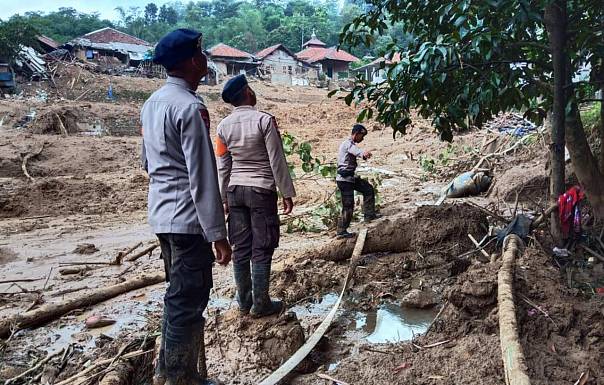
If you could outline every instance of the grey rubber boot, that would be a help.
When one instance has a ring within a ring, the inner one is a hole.
[[[279,301],[273,301],[270,299],[269,292],[271,265],[269,261],[268,263],[252,263],[252,282],[253,288],[252,292],[253,304],[250,311],[250,315],[255,318],[267,316],[279,313],[283,310],[283,302]]]
[[[239,309],[241,313],[248,314],[253,304],[252,293],[252,284],[250,266],[250,262],[245,263],[233,263],[233,274],[237,289],[237,293],[236,297],[239,305]]]
[[[153,377],[152,384],[155,385],[164,385],[166,381],[165,351],[165,338],[167,322],[167,316],[164,310],[162,321],[161,332],[162,333],[159,353]]]

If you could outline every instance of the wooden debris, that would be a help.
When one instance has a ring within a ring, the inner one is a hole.
[[[5,385],[8,385],[17,381],[18,380],[27,376],[30,374],[34,373],[39,369],[46,363],[51,359],[62,354],[63,354],[64,349],[62,349],[52,354],[47,355],[44,359],[40,360],[36,365],[20,374],[19,375],[9,379],[5,381]]]
[[[145,255],[151,255],[154,250],[159,246],[159,243],[154,243],[154,244],[150,246],[138,253],[126,258],[127,259],[125,260],[130,262],[135,261],[141,257]]]
[[[27,278],[19,279],[12,279],[2,280],[1,279],[0,284],[13,283],[18,283],[31,282],[38,281],[44,279],[44,277],[39,277],[41,278],[33,278],[25,279]]]
[[[336,379],[326,374],[320,373],[316,373],[316,375],[320,378],[328,380],[340,385],[351,385],[346,382]]]
[[[29,173],[27,169],[27,164],[30,159],[39,155],[40,155],[43,150],[46,143],[42,143],[40,149],[31,153],[27,153],[23,158],[21,166],[23,173],[28,179],[31,183],[35,180],[34,179]]]
[[[475,246],[480,249],[481,253],[486,257],[490,259],[490,255],[483,249],[485,248],[480,248],[480,246],[479,242],[470,234],[468,234],[469,239],[470,239]]]
[[[56,385],[66,385],[71,383],[77,380],[86,379],[87,375],[91,372],[100,367],[110,364],[114,362],[114,358],[110,358],[98,361],[82,371],[66,379],[55,384]],[[133,352],[129,353],[123,355],[120,359],[128,359],[151,353],[154,350],[141,351],[143,350],[138,350]],[[82,383],[85,381],[81,381],[78,383]]]
[[[158,273],[140,276],[118,284],[106,287],[101,287],[75,298],[68,299],[60,303],[45,304],[37,309],[27,312],[15,314],[0,320],[0,337],[5,337],[10,335],[13,326],[19,329],[28,328],[38,326],[57,318],[73,310],[96,304],[130,291],[159,283],[164,281],[165,277],[164,273]]]

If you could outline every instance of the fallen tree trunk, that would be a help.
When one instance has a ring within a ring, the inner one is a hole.
[[[517,235],[508,235],[504,241],[503,262],[498,274],[498,309],[500,340],[506,384],[511,385],[530,385],[530,380],[527,374],[527,367],[526,362],[519,339],[514,300],[513,295],[513,288],[515,259],[521,255],[521,250],[524,246],[522,241]]]
[[[164,281],[165,277],[164,273],[157,273],[137,277],[127,281],[111,286],[98,288],[90,293],[86,293],[79,297],[68,299],[60,303],[53,303],[44,305],[34,310],[12,315],[0,321],[0,337],[4,338],[10,335],[14,327],[18,330],[38,326],[55,319],[73,310],[96,304],[130,291],[159,283]]]

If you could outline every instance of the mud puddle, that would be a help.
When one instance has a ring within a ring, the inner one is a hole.
[[[428,309],[418,309],[405,307],[393,302],[388,302],[380,305],[375,309],[367,311],[358,311],[339,308],[338,317],[351,320],[343,337],[351,342],[360,340],[373,344],[384,344],[408,341],[421,334],[425,333],[430,324],[438,312],[438,308]],[[295,313],[303,326],[309,325],[318,319],[323,319],[337,301],[338,297],[337,293],[327,293],[315,302],[297,305],[288,310]]]
[[[62,318],[59,325],[48,327],[46,334],[39,339],[33,339],[40,344],[39,348],[51,354],[65,348],[70,344],[75,345],[85,351],[96,348],[98,340],[105,339],[110,340],[118,338],[124,332],[130,330],[135,332],[143,329],[148,320],[148,314],[159,311],[164,291],[161,284],[146,292],[142,289],[131,293],[126,300],[118,303],[104,303],[96,306],[92,309],[85,311],[80,314]],[[115,320],[114,324],[94,329],[87,329],[85,325],[86,319],[94,315],[100,315]]]
[[[359,315],[355,320],[355,328],[358,330],[368,334],[365,338],[368,343],[377,344],[394,343],[412,340],[416,336],[425,333],[430,324],[437,314],[438,310],[425,310],[402,307],[394,303],[388,303],[380,306],[377,310],[364,313],[358,313]]]

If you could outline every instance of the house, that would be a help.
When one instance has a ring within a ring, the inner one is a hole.
[[[64,45],[76,56],[83,60],[91,60],[100,62],[109,65],[113,64],[117,65],[122,64],[133,66],[139,65],[153,48],[151,44],[143,40],[109,27],[107,27],[86,34],[72,40]]]
[[[296,55],[282,44],[277,44],[257,52],[255,56],[260,62],[259,72],[264,75],[270,78],[271,82],[289,85],[308,85],[311,80],[317,79],[318,75],[318,67],[302,60],[296,57]]]
[[[318,65],[321,72],[325,74],[330,78],[336,80],[349,77],[349,69],[350,63],[359,61],[359,59],[345,51],[337,49],[337,47],[327,47],[326,44],[317,38],[314,31],[310,40],[303,45],[303,50],[295,54],[298,58],[311,64]]]
[[[222,43],[220,43],[208,49],[209,58],[216,66],[218,78],[229,75],[248,74],[256,74],[257,69],[260,64],[252,54],[243,51]]]
[[[401,57],[399,53],[395,53],[391,60],[384,57],[380,57],[365,65],[351,71],[356,75],[360,74],[364,80],[368,80],[373,84],[377,84],[383,82],[386,78],[387,72],[390,67],[394,64],[398,63]]]

